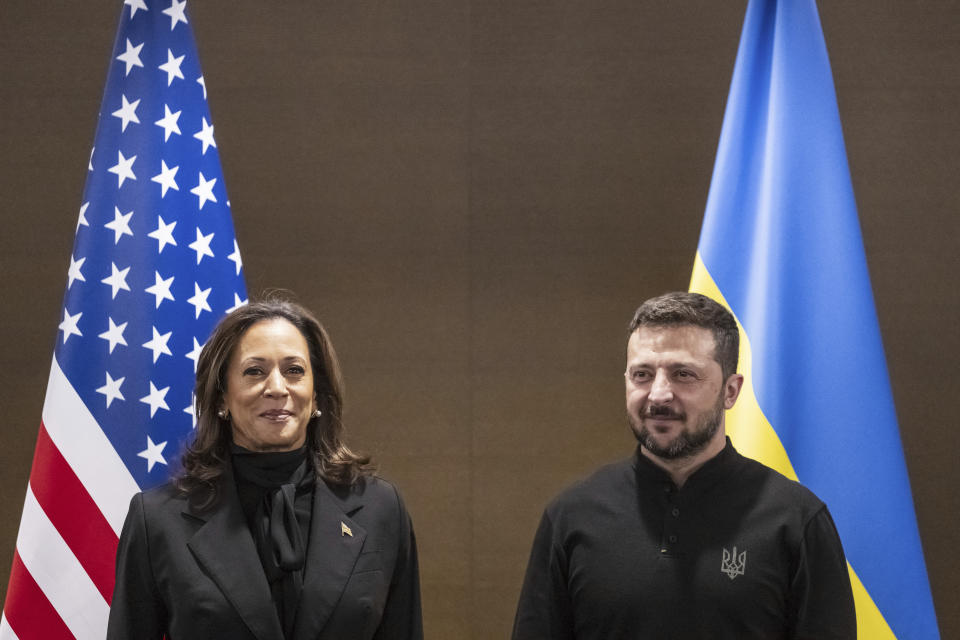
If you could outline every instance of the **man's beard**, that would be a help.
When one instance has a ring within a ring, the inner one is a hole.
[[[722,422],[724,409],[724,400],[722,394],[713,410],[702,417],[692,429],[684,430],[665,446],[660,446],[644,423],[644,419],[648,416],[646,411],[639,417],[628,415],[631,428],[640,444],[652,454],[658,458],[670,460],[691,457],[705,448],[712,440],[716,434]],[[665,407],[659,408],[654,407],[649,410],[651,417],[655,417],[659,414],[664,417],[677,415],[670,409]]]

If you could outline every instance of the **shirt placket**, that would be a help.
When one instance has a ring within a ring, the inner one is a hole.
[[[675,557],[680,555],[681,546],[680,525],[681,510],[679,502],[679,492],[676,486],[671,482],[665,482],[662,487],[665,499],[664,504],[662,530],[660,544],[660,555],[666,557]]]

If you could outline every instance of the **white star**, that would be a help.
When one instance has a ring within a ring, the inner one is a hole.
[[[130,16],[132,19],[135,15],[137,10],[141,9],[145,11],[149,11],[144,3],[144,0],[124,0],[124,5],[130,6]]]
[[[82,315],[82,311],[72,316],[64,307],[63,319],[57,328],[64,332],[63,337],[64,345],[71,335],[75,335],[82,336],[82,335],[77,326],[79,320]]]
[[[248,304],[248,299],[241,299],[237,293],[234,293],[234,306],[226,310],[226,313],[230,313],[234,311],[239,308]]]
[[[121,214],[118,208],[115,205],[115,216],[114,220],[105,224],[105,228],[113,230],[115,234],[115,245],[118,244],[120,238],[124,235],[134,236],[130,228],[130,220],[133,214],[132,210],[125,214]]]
[[[193,361],[194,373],[196,373],[197,365],[198,358],[202,349],[203,345],[200,344],[194,336],[193,341],[193,349],[185,355],[185,356]]]
[[[164,129],[165,134],[164,141],[168,140],[171,133],[175,133],[181,136],[181,131],[178,125],[178,120],[182,111],[179,110],[173,114],[165,103],[164,108],[165,114],[163,118],[155,122],[156,125]]]
[[[140,67],[144,66],[139,56],[140,52],[144,45],[142,43],[134,47],[131,43],[129,39],[126,39],[126,51],[122,54],[118,55],[116,59],[124,62],[126,66],[125,74],[127,77],[134,66]]]
[[[186,301],[195,307],[195,318],[199,318],[200,312],[204,311],[213,312],[207,300],[213,288],[208,288],[204,290],[200,289],[199,285],[195,282],[195,294]]]
[[[175,179],[176,174],[179,168],[178,166],[168,168],[164,160],[161,160],[161,173],[151,178],[151,180],[160,184],[162,189],[161,198],[165,197],[167,190],[171,188],[175,190],[180,191]]]
[[[213,193],[213,188],[217,180],[216,178],[206,181],[201,171],[199,174],[199,181],[197,186],[191,189],[191,193],[199,197],[199,205],[198,209],[202,210],[204,205],[208,200],[216,203],[217,201]]]
[[[155,274],[155,284],[145,289],[146,292],[155,296],[155,301],[157,309],[165,298],[174,302],[174,298],[169,290],[175,277],[172,276],[164,280],[157,271]]]
[[[182,22],[187,25],[187,20],[185,16],[185,10],[186,0],[182,2],[178,2],[178,0],[171,0],[171,4],[169,8],[165,9],[162,13],[171,17],[171,31],[173,30],[178,22]]]
[[[112,115],[121,119],[122,123],[121,128],[121,132],[125,131],[126,126],[131,122],[140,123],[138,116],[136,114],[136,109],[140,102],[139,98],[131,104],[122,93],[122,104],[121,108],[113,112]]]
[[[191,404],[184,408],[183,411],[191,416],[192,424],[192,428],[196,428],[195,400],[195,394],[191,394]]]
[[[150,381],[150,394],[140,399],[141,402],[150,405],[151,409],[151,419],[159,407],[169,411],[169,408],[165,401],[165,395],[169,390],[170,386],[158,390],[154,385],[152,381]]]
[[[214,232],[204,237],[199,228],[196,228],[196,240],[188,245],[188,247],[197,253],[197,264],[199,265],[204,256],[215,257],[209,246],[214,236]]]
[[[76,229],[78,230],[80,226],[89,226],[89,224],[85,217],[85,213],[89,205],[89,202],[87,202],[82,205],[80,209]]]
[[[90,154],[90,156],[88,162],[88,170],[91,171],[93,170],[92,160],[93,154],[94,156],[95,147],[92,147]]]
[[[118,326],[114,322],[111,317],[108,317],[109,325],[109,329],[103,333],[99,334],[99,338],[109,341],[109,353],[112,353],[116,345],[119,344],[127,346],[123,333],[128,323],[125,322]],[[108,407],[109,405],[109,398],[108,400]]]
[[[157,229],[149,233],[148,237],[158,240],[158,254],[163,252],[164,247],[168,244],[178,246],[173,237],[172,233],[177,223],[176,221],[166,224],[161,216],[158,216],[158,225]],[[177,168],[173,168],[174,172]]]
[[[212,124],[208,123],[204,117],[202,117],[202,129],[192,136],[203,143],[202,150],[202,156],[206,153],[208,147],[217,147],[214,137],[214,128]]]
[[[170,50],[168,48],[168,58],[167,62],[157,67],[168,75],[168,86],[171,86],[173,78],[185,79],[180,67],[185,57],[185,54],[175,58]]]
[[[106,372],[106,384],[95,391],[104,395],[105,395],[107,409],[111,404],[114,399],[124,401],[125,399],[120,390],[120,386],[124,383],[125,377],[114,380],[108,372]]]
[[[152,471],[153,466],[158,463],[165,465],[167,464],[162,455],[162,451],[167,443],[166,441],[156,444],[147,435],[147,449],[138,453],[137,455],[147,460],[148,472]],[[153,405],[151,405],[151,418],[154,411]]]
[[[234,238],[234,249],[233,253],[229,254],[227,258],[235,263],[236,269],[236,275],[239,275],[240,271],[242,267],[242,262],[237,242]]]
[[[197,83],[198,83],[202,86],[203,90],[203,96],[205,101],[207,98],[207,94],[204,77],[201,74],[201,76],[197,78]]]
[[[136,177],[132,170],[132,166],[137,156],[133,156],[128,159],[123,156],[122,152],[118,151],[118,164],[108,169],[108,172],[115,173],[118,177],[118,188],[121,187],[125,179],[129,178],[136,181]]]
[[[166,344],[172,335],[172,331],[162,335],[157,331],[155,327],[152,327],[153,336],[151,340],[143,344],[142,346],[153,351],[153,362],[155,363],[161,354],[173,355]]]
[[[82,273],[81,269],[86,258],[85,257],[75,261],[71,255],[70,260],[70,264],[68,272],[68,288],[69,290],[75,280],[85,282],[85,278]]]
[[[112,289],[112,299],[116,299],[115,298],[120,289],[129,291],[130,289],[126,281],[126,277],[130,271],[130,267],[120,270],[116,267],[115,263],[111,262],[111,275],[101,280],[102,283],[109,285]]]

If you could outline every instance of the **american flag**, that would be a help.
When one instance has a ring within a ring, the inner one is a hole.
[[[212,328],[224,313],[245,303],[246,291],[200,65],[184,0],[125,0],[110,65],[82,202],[36,448],[0,628],[0,639],[104,638],[114,582],[114,556],[130,498],[135,492],[167,481],[195,424],[192,391],[197,356]]]

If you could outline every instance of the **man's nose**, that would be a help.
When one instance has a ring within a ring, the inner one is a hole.
[[[670,402],[673,398],[672,386],[667,374],[663,372],[657,372],[651,385],[650,392],[648,398],[651,403],[656,404],[662,404]]]

